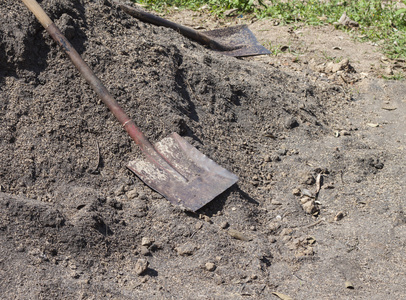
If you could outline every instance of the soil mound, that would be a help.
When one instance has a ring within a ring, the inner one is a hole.
[[[298,149],[288,146],[286,141],[312,141],[332,133],[340,121],[338,113],[352,99],[341,87],[321,81],[313,82],[301,75],[287,74],[274,67],[256,61],[231,58],[206,49],[171,30],[143,23],[125,14],[110,1],[57,1],[43,0],[42,6],[126,111],[152,141],[160,140],[175,130],[202,152],[240,177],[239,183],[194,215],[183,212],[152,191],[125,168],[127,162],[141,155],[136,147],[62,52],[22,3],[6,1],[0,3],[0,143],[0,234],[3,257],[0,264],[1,290],[4,298],[92,299],[111,298],[119,299],[154,298],[188,298],[193,295],[228,298],[247,296],[268,298],[281,279],[270,272],[275,259],[294,264],[306,259],[314,259],[309,240],[299,241],[301,252],[292,258],[279,248],[288,243],[291,227],[310,220],[291,191],[295,183],[302,180],[305,186],[313,185],[316,174],[339,174],[340,169],[331,169],[329,164],[296,168],[297,164],[303,165]],[[382,158],[371,156],[358,163],[365,170],[360,181],[383,168]],[[290,214],[294,220],[290,225],[276,222]],[[282,217],[277,208],[284,199],[287,204]],[[148,260],[150,266],[142,270],[142,256]],[[282,178],[291,178],[284,185]]]

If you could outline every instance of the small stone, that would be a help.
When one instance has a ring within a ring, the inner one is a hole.
[[[19,252],[24,252],[25,250],[25,248],[21,243],[18,247],[17,245],[16,251]]]
[[[278,201],[273,199],[272,201],[271,199],[271,204],[274,205],[278,205],[276,206],[282,205],[282,203]]]
[[[229,223],[226,221],[225,221],[220,224],[220,228],[225,229],[229,226]]]
[[[285,148],[282,148],[278,150],[277,149],[276,153],[281,156],[285,156],[288,152],[289,151]]]
[[[143,237],[141,241],[141,245],[144,246],[148,247],[149,246],[153,244],[154,243],[154,239],[147,237]]]
[[[216,265],[215,264],[211,262],[207,262],[205,265],[206,270],[211,272],[215,270],[216,269]]]
[[[310,201],[312,201],[312,198],[308,197],[309,196],[305,196],[301,198],[300,201],[300,202],[302,205]]]
[[[298,121],[295,118],[289,117],[287,118],[286,119],[284,124],[286,129],[292,129],[299,126],[299,125]]]
[[[145,259],[138,259],[135,266],[135,272],[139,275],[140,275],[146,271],[148,267],[149,264],[147,260]]]
[[[323,188],[326,189],[334,189],[335,188],[334,183],[328,183],[325,185],[323,185]]]
[[[265,155],[264,157],[264,161],[267,162],[271,162],[271,156],[269,155]]]
[[[73,279],[77,279],[80,278],[80,273],[79,273],[76,271],[72,271],[71,274],[70,274]]]
[[[196,230],[200,230],[203,226],[203,223],[201,222],[199,222],[195,224],[195,228]]]
[[[312,215],[318,212],[318,207],[316,205],[314,200],[313,199],[310,201],[305,202],[307,203],[302,204],[302,207],[305,212]]]
[[[277,241],[277,239],[273,236],[272,236],[268,237],[269,244],[270,243],[276,243]]]
[[[301,189],[299,188],[294,188],[292,192],[292,194],[296,196],[300,196],[301,194]]]
[[[140,254],[144,256],[149,256],[151,254],[149,249],[145,246],[141,246],[140,249]]]
[[[214,277],[214,282],[218,285],[220,285],[224,283],[224,281],[222,277],[216,274]]]
[[[302,183],[307,185],[311,185],[315,184],[316,181],[313,175],[311,174],[304,174],[303,176]]]
[[[344,217],[344,213],[343,212],[339,212],[339,214],[338,212],[334,218],[334,221],[339,221],[343,219]]]
[[[196,246],[190,243],[186,243],[184,244],[179,246],[175,248],[178,254],[179,255],[184,256],[188,256],[193,255],[196,250]]]
[[[139,195],[139,193],[134,189],[135,190],[131,190],[127,192],[127,197],[130,201],[131,200],[138,197]]]
[[[269,230],[273,233],[274,233],[279,229],[281,225],[277,222],[272,222],[267,226],[269,226]]]
[[[211,218],[205,215],[204,217],[204,221],[209,222],[207,223],[212,223],[212,222]]]
[[[244,241],[249,241],[250,239],[242,233],[238,231],[233,229],[229,229],[228,232],[228,233],[232,238]]]
[[[348,289],[354,289],[354,284],[353,286],[352,282],[347,280],[345,283],[345,287]]]
[[[312,198],[315,198],[315,196],[311,191],[307,189],[303,189],[302,191],[302,195],[305,196]]]

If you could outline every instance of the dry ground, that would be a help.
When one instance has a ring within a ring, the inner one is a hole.
[[[236,59],[212,52],[172,31],[142,23],[124,14],[109,1],[43,1],[43,6],[124,108],[152,140],[159,140],[173,131],[177,131],[201,151],[240,177],[239,182],[196,214],[184,212],[147,187],[124,167],[128,161],[140,156],[139,152],[49,36],[19,2],[0,2],[0,38],[0,216],[0,290],[4,299],[276,299],[286,294],[294,299],[404,299],[406,227],[405,202],[406,89],[403,81],[388,81],[380,77],[403,71],[403,62],[387,60],[375,45],[356,43],[345,33],[328,26],[318,28],[278,26],[271,20],[254,21],[243,18],[215,19],[203,13],[181,12],[166,16],[187,26],[210,28],[246,22],[261,42],[278,55]]]

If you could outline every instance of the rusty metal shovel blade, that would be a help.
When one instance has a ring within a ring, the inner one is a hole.
[[[128,163],[127,167],[132,171],[143,181],[150,187],[162,195],[173,204],[192,211],[196,211],[204,206],[237,182],[238,177],[217,164],[212,160],[203,154],[176,133],[173,133],[154,145],[155,150],[171,165],[171,168],[161,166],[154,161],[148,160],[135,160]]]
[[[200,43],[209,47],[213,50],[229,56],[238,57],[242,57],[258,55],[266,55],[272,53],[259,43],[254,35],[247,25],[241,25],[213,30],[200,32],[188,27],[181,25],[134,7],[123,4],[117,5],[126,13],[142,21],[156,25],[171,28],[185,36]]]

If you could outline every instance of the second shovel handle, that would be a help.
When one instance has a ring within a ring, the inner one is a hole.
[[[216,50],[229,50],[227,47],[216,41],[207,35],[193,29],[170,21],[155,15],[139,9],[123,4],[119,4],[119,6],[123,11],[132,16],[142,21],[150,23],[156,25],[174,29],[174,30],[191,39],[209,47]]]

